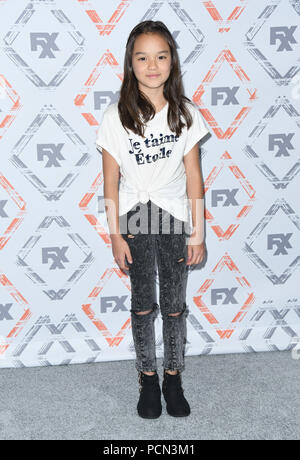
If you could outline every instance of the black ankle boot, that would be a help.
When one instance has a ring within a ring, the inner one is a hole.
[[[166,409],[169,415],[177,417],[189,416],[190,412],[190,407],[183,393],[184,391],[182,387],[181,374],[178,370],[176,375],[172,375],[164,371],[164,377],[163,381],[162,390],[166,403]]]
[[[162,410],[161,399],[161,389],[159,383],[159,377],[157,373],[153,375],[147,375],[140,371],[139,370],[140,395],[139,400],[137,405],[137,409],[139,416],[150,419],[154,418],[158,418],[161,414]]]

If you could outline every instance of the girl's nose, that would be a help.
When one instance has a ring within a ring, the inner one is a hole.
[[[155,59],[149,59],[148,63],[148,67],[151,68],[156,68],[157,64]]]

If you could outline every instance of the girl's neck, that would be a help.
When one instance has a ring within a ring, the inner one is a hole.
[[[167,104],[167,100],[164,99],[164,101],[160,101],[156,103],[152,102],[153,106],[154,105],[156,113],[161,111],[165,106]]]
[[[164,96],[163,93],[154,95],[153,93],[151,94],[146,94],[146,95],[150,100],[152,104],[155,108],[155,111],[158,112],[162,110],[165,105],[166,105],[167,101]]]

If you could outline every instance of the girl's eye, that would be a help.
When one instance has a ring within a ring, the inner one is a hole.
[[[159,56],[159,59],[163,58],[161,59],[166,59],[166,56]],[[145,57],[142,57],[137,60],[141,61],[139,60],[145,60]]]

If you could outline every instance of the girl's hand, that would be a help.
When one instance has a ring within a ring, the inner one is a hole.
[[[203,241],[201,244],[197,244],[191,245],[193,244],[188,244],[188,257],[187,264],[185,265],[199,264],[204,259],[206,248],[205,249],[205,244]]]
[[[127,242],[125,240],[121,235],[115,234],[117,235],[111,235],[112,247],[113,257],[114,255],[114,260],[118,265],[122,271],[127,270],[130,268],[126,265],[125,260],[125,256],[127,257],[128,263],[132,264],[132,259],[130,249]]]

